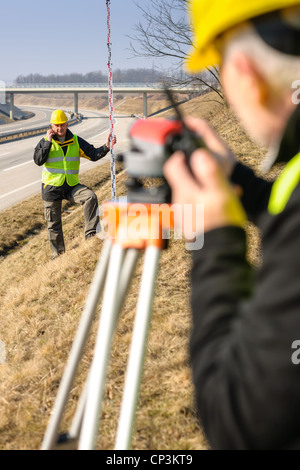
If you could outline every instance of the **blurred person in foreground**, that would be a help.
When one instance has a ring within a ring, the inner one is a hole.
[[[193,327],[190,343],[190,352],[199,418],[212,449],[300,449],[300,367],[297,350],[300,344],[300,280],[300,113],[294,81],[300,79],[300,1],[252,0],[246,3],[235,0],[190,0],[189,9],[194,32],[194,49],[188,59],[187,67],[193,74],[211,65],[218,65],[223,88],[227,99],[248,133],[256,142],[269,149],[269,167],[278,162],[286,162],[285,168],[273,184],[257,177],[251,169],[239,163],[226,146],[205,121],[191,118],[187,121],[190,127],[202,136],[209,150],[196,150],[191,157],[192,175],[189,171],[182,153],[177,152],[165,164],[164,172],[172,190],[173,202],[179,204],[204,204],[204,227],[197,227],[204,232],[204,245],[202,249],[193,251],[193,265],[191,274]],[[260,228],[262,240],[262,264],[256,271],[247,263],[245,223],[248,218]],[[237,184],[242,194],[240,200],[234,188]]]

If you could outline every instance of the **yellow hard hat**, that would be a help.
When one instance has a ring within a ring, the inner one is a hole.
[[[220,54],[215,44],[216,38],[229,29],[251,19],[264,14],[290,7],[300,5],[300,0],[248,0],[244,1],[238,0],[190,0],[188,9],[194,33],[194,46],[187,58],[186,67],[189,72],[199,72],[204,68],[213,65],[219,65],[221,60]]]
[[[66,115],[63,111],[58,109],[58,110],[53,111],[51,117],[50,122],[53,124],[57,125],[62,124],[68,121],[68,119]]]

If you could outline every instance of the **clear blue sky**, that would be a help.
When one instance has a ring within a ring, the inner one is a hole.
[[[0,63],[0,80],[7,82],[12,81],[19,75],[26,75],[30,73],[39,73],[45,75],[52,73],[61,74],[74,72],[85,73],[98,70],[107,71],[107,12],[105,0],[63,0],[59,2],[40,0],[7,0],[1,2],[0,11],[1,18],[0,35],[1,58]],[[111,27],[112,59],[113,69],[120,68],[125,69],[139,67],[165,66],[162,61],[143,58],[131,58],[133,53],[129,50],[130,42],[126,35],[132,35],[134,26],[141,18],[141,12],[136,6],[133,0],[111,0]],[[146,0],[136,0],[141,6],[149,6],[150,2]]]

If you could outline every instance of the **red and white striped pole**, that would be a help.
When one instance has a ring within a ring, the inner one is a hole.
[[[107,14],[107,22],[108,34],[107,38],[108,54],[108,90],[109,98],[108,96],[109,106],[110,133],[110,144],[111,162],[110,166],[111,170],[111,188],[112,200],[115,201],[116,199],[116,187],[115,166],[114,145],[113,141],[114,135],[114,127],[113,104],[113,98],[112,75],[111,48],[110,35],[111,35],[110,22],[110,0],[106,0]]]

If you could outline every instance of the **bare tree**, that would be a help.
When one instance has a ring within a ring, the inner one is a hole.
[[[172,74],[171,73],[173,84],[189,84],[193,83],[205,85],[217,93],[223,99],[222,91],[217,68],[213,67],[208,68],[205,72],[198,75],[188,75],[183,72],[182,65],[189,51],[193,47],[192,36],[192,30],[187,18],[187,0],[148,0],[147,6],[141,6],[141,2],[137,0],[136,5],[141,12],[143,18],[135,27],[135,34],[133,36],[129,36],[131,40],[131,48],[134,55],[152,58],[165,58],[174,59]]]

